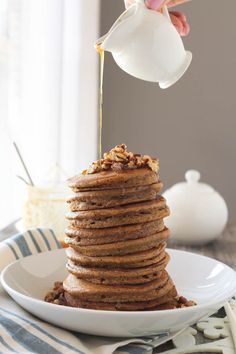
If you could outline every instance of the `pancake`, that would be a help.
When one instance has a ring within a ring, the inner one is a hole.
[[[130,225],[125,225],[100,229],[102,228],[96,229],[87,229],[68,227],[65,231],[66,235],[70,237],[75,237],[79,239],[87,239],[85,240],[91,239],[111,237],[116,237],[120,240],[123,240],[123,237],[127,237],[127,239],[132,239],[137,237],[134,236],[143,237],[149,234],[153,234],[158,232],[159,228],[162,228],[163,223],[163,219],[159,219],[150,222],[134,224]]]
[[[123,268],[137,268],[146,266],[154,264],[158,262],[160,254],[162,253],[166,246],[166,243],[163,242],[157,247],[149,250],[138,252],[131,254],[120,256],[108,256],[94,257],[84,256],[77,252],[72,248],[70,247],[66,249],[66,254],[68,259],[73,261],[77,265],[96,267]]]
[[[79,299],[66,292],[65,291],[65,296],[67,301],[67,305],[69,306],[83,308],[99,310],[118,311],[135,311],[162,310],[166,309],[175,308],[178,306],[178,302],[176,298],[177,294],[176,288],[173,286],[170,290],[166,295],[154,300],[149,301],[129,302],[105,303],[107,302],[93,302]]]
[[[158,262],[152,265],[139,268],[124,269],[120,268],[108,269],[110,268],[99,268],[85,267],[77,265],[72,261],[70,259],[67,263],[67,270],[72,274],[76,276],[77,278],[87,280],[87,281],[99,284],[139,284],[146,283],[154,279],[157,279],[161,277],[161,273],[167,265],[169,261],[169,257],[164,251],[160,256]]]
[[[114,171],[113,170],[105,171],[100,172],[92,174],[82,174],[73,177],[68,180],[68,186],[75,192],[96,190],[107,189],[116,189],[132,187],[144,185],[150,185],[159,182],[159,177],[157,173],[148,168],[141,168],[139,169],[133,169]]]
[[[86,211],[73,212],[69,212],[66,217],[70,221],[70,225],[75,228],[103,228],[126,225],[134,224],[153,221],[161,219],[169,215],[169,209],[166,205],[166,202],[164,198],[160,196],[155,200],[146,202],[142,202],[119,207]]]
[[[96,284],[80,279],[70,273],[63,283],[63,287],[65,291],[76,298],[81,299],[88,301],[103,302],[130,302],[145,301],[154,300],[161,297],[166,295],[170,291],[173,286],[173,282],[166,271],[163,271],[160,278],[152,281],[145,284],[131,285],[112,285]]]
[[[121,285],[127,285],[144,284],[154,280],[160,278],[161,271],[157,271],[152,273],[141,276],[135,277],[130,277],[128,278],[124,276],[120,278],[109,278],[103,277],[105,278],[88,277],[82,274],[80,274],[80,276],[74,274],[72,269],[69,267],[67,262],[67,268],[70,273],[75,275],[78,279],[83,279],[90,282],[91,283],[97,284],[114,285],[118,286]]]
[[[98,209],[105,208],[112,208],[110,207],[125,205],[145,201],[152,200],[156,199],[157,195],[160,191],[162,187],[162,183],[161,182],[146,186],[140,186],[128,188],[119,188],[107,190],[88,191],[80,192],[76,193],[67,199],[71,211],[82,211]]]
[[[79,246],[73,239],[66,237],[64,242],[75,250],[83,255],[92,256],[90,257],[107,256],[122,255],[131,254],[136,252],[143,251],[156,247],[162,243],[166,241],[170,234],[169,229],[165,228],[164,230],[156,234],[145,237],[132,240],[128,240],[119,242],[100,245]]]
[[[77,230],[70,228],[66,229],[65,232],[66,236],[73,238],[76,243],[81,246],[92,245],[96,245],[116,242],[123,241],[131,239],[135,239],[163,231],[165,227],[163,220],[162,219],[149,223],[144,223],[133,225],[123,226],[115,228],[97,229],[92,229],[92,232],[88,233],[92,236],[98,236],[96,237],[86,237],[86,231],[90,229],[81,229]],[[83,235],[83,237],[80,236]]]

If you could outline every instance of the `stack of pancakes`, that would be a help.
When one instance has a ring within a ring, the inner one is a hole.
[[[174,308],[177,302],[177,294],[174,284],[165,269],[170,258],[165,251],[169,230],[164,226],[163,218],[170,214],[165,199],[158,194],[162,187],[158,174],[147,166],[135,169],[111,169],[90,174],[82,174],[69,180],[69,187],[75,192],[68,200],[70,211],[67,216],[70,225],[66,231],[65,243],[69,246],[67,252],[68,261],[67,266],[69,274],[63,284],[66,301],[69,306],[94,309],[135,311]]]

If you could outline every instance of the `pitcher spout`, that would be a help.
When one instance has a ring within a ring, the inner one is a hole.
[[[110,30],[107,34],[100,38],[99,39],[96,43],[96,48],[98,52],[101,50],[113,53],[114,54],[120,52],[122,48],[122,44],[123,42],[121,33],[118,34],[116,30],[115,28],[111,33]]]
[[[137,16],[135,16],[141,6],[141,5],[136,3],[130,7],[118,18],[109,31],[109,32],[102,37],[98,39],[95,45],[97,49],[100,48],[113,54],[119,53],[124,47],[127,43],[129,41],[128,34],[138,20]]]
[[[117,39],[120,39],[118,38],[113,38],[115,37],[114,34],[110,33],[110,30],[109,32],[97,40],[95,44],[95,48],[99,54],[100,53],[103,51],[112,52],[110,53],[115,53],[119,51],[121,47],[121,41]]]

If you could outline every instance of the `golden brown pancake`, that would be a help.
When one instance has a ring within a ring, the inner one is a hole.
[[[118,227],[101,229],[78,229],[78,230],[71,228],[66,229],[65,232],[66,236],[73,238],[76,243],[81,246],[92,245],[96,245],[116,242],[139,238],[154,234],[163,231],[165,227],[164,223],[162,219],[153,222],[136,224],[132,225],[127,225]]]
[[[96,245],[82,246],[78,245],[73,239],[69,238],[65,238],[65,243],[81,254],[93,257],[104,256],[122,255],[136,253],[136,252],[148,250],[156,247],[167,240],[170,233],[166,227],[164,230],[156,234],[145,237],[132,240],[128,240],[119,242],[100,245]]]
[[[144,185],[150,185],[156,183],[158,183],[159,179],[157,173],[148,168],[142,168],[138,169],[133,169],[116,171],[110,170],[92,174],[82,174],[73,177],[68,180],[68,184],[71,189],[75,192],[83,191],[88,190],[99,190],[103,189],[124,188],[139,186]]]
[[[134,311],[161,310],[173,308],[177,307],[177,299],[176,301],[177,293],[176,289],[174,285],[166,295],[154,300],[149,301],[129,302],[105,303],[107,302],[95,302],[83,300],[77,298],[68,293],[65,293],[66,298],[68,306],[83,308],[99,310],[120,311]]]
[[[167,272],[163,271],[160,278],[149,282],[145,284],[131,285],[112,285],[96,284],[80,279],[70,273],[63,283],[64,290],[71,295],[77,298],[82,299],[87,301],[102,302],[129,302],[146,301],[155,300],[161,297],[166,295],[171,289],[173,287],[173,283]]]
[[[119,240],[123,240],[123,237],[127,237],[127,239],[132,239],[137,237],[134,236],[143,237],[149,234],[153,234],[157,232],[160,227],[162,228],[163,223],[163,219],[158,219],[160,220],[156,220],[149,222],[145,223],[141,223],[129,225],[125,225],[113,227],[106,228],[100,229],[102,228],[96,229],[87,229],[68,227],[66,230],[66,235],[70,237],[75,237],[79,239],[83,238],[86,239],[113,237],[117,237]]]
[[[70,222],[70,225],[75,228],[102,228],[134,224],[153,221],[161,219],[169,215],[169,209],[166,205],[166,201],[163,197],[159,196],[156,200],[151,201],[132,204],[119,207],[86,211],[73,212],[67,213],[67,218]]]
[[[85,267],[77,265],[72,261],[70,259],[67,263],[67,268],[70,273],[75,275],[77,278],[87,280],[87,281],[99,284],[140,284],[149,282],[154,279],[160,278],[161,274],[160,272],[164,270],[167,265],[169,261],[169,257],[164,251],[160,256],[159,261],[152,265],[139,268],[133,268],[129,269],[119,268],[112,269],[106,268],[97,268]]]
[[[140,186],[128,188],[120,188],[104,190],[89,191],[85,191],[76,193],[67,199],[68,204],[69,203],[71,211],[79,211],[99,209],[104,208],[108,208],[135,203],[157,199],[156,198],[162,187],[161,182],[146,186]]]
[[[89,266],[94,267],[124,268],[137,268],[146,266],[154,264],[158,262],[160,254],[162,253],[166,246],[166,243],[163,242],[157,247],[149,250],[138,252],[131,254],[119,256],[109,256],[91,257],[82,255],[74,250],[74,249],[70,247],[66,249],[67,258],[73,261],[75,264],[80,265],[87,267]]]

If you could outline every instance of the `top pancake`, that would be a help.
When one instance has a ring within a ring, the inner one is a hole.
[[[134,169],[115,171],[111,170],[107,171],[104,171],[92,174],[82,174],[73,177],[68,180],[68,185],[74,192],[78,192],[88,190],[94,190],[132,187],[144,185],[148,185],[158,183],[159,177],[157,173],[148,168],[142,168],[138,169]]]

